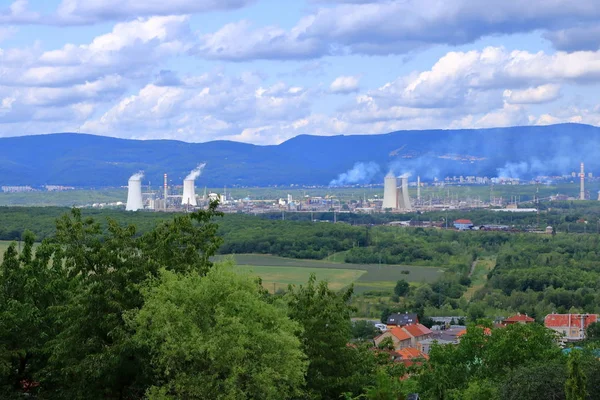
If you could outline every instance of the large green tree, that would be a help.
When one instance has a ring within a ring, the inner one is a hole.
[[[131,315],[131,325],[136,331],[135,339],[141,349],[149,352],[153,367],[158,371],[157,378],[148,394],[151,399],[167,398],[206,399],[280,399],[297,398],[301,393],[307,364],[297,334],[301,327],[287,317],[286,305],[280,299],[270,303],[265,300],[263,290],[253,278],[234,272],[231,267],[219,265],[202,277],[194,272],[182,275],[163,270],[157,283],[153,282],[144,289],[144,304],[140,311]]]
[[[34,255],[34,235],[27,231],[23,238],[23,248],[20,254],[15,243],[11,244],[5,253],[0,269],[0,397],[12,398],[19,392],[32,392],[36,390],[38,375],[48,359],[44,351],[45,340],[53,335],[53,322],[49,312],[50,307],[64,299],[66,286],[55,280],[61,269],[60,263],[50,261],[55,247],[47,242],[40,245]]]
[[[300,336],[303,350],[308,357],[309,365],[306,377],[309,398],[320,399],[338,399],[344,393],[358,394],[375,381],[376,363],[372,353],[361,346],[348,345],[351,338],[351,322],[350,317],[352,308],[348,304],[352,294],[352,288],[342,292],[332,291],[325,282],[316,283],[316,277],[312,274],[307,284],[296,287],[291,287],[286,297],[289,305],[289,316],[303,327]]]
[[[586,384],[587,386],[587,377],[583,369],[581,358],[581,352],[578,350],[572,350],[569,355],[567,366],[567,378],[565,384],[565,390],[566,400],[585,400],[587,395]]]

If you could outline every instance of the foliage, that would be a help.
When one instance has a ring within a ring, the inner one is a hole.
[[[582,367],[580,351],[576,350],[570,352],[567,364],[567,378],[565,384],[565,394],[566,400],[585,400],[587,395],[586,389],[587,377]]]
[[[372,322],[365,320],[356,320],[358,321],[353,321],[352,326],[352,333],[351,335],[353,339],[364,340],[368,340],[372,339],[379,334],[379,330],[376,328]]]
[[[281,399],[294,398],[301,393],[306,365],[297,334],[300,326],[288,318],[285,306],[280,300],[272,303],[266,302],[262,288],[250,277],[236,273],[229,267],[218,265],[203,278],[196,273],[181,275],[163,270],[157,283],[153,282],[143,290],[144,304],[140,311],[131,315],[131,323],[136,330],[135,342],[150,352],[153,365],[159,373],[156,382],[149,390],[150,398],[159,398],[158,393],[168,394],[172,398],[205,399]]]
[[[346,392],[361,393],[364,387],[371,381],[375,366],[371,352],[360,346],[352,346],[348,345],[351,335],[350,313],[351,309],[348,303],[352,294],[352,289],[339,293],[332,291],[325,282],[317,283],[313,274],[307,284],[296,287],[290,287],[287,297],[290,318],[300,324],[303,329],[300,335],[303,351],[308,356],[309,365],[306,377],[307,388],[312,398],[317,399],[336,399]]]
[[[394,293],[398,296],[405,296],[408,292],[410,288],[410,285],[404,280],[398,280],[395,287],[394,288]]]

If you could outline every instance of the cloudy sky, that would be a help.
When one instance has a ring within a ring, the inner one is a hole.
[[[0,0],[0,137],[70,131],[140,139],[167,138],[195,142],[223,139],[262,144],[277,144],[299,134],[372,134],[404,129],[465,128],[547,124],[569,121],[600,125],[600,11],[597,0],[391,0]]]

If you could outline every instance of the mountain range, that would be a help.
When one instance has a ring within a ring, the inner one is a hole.
[[[335,180],[339,184],[381,183],[386,172],[418,174],[425,180],[450,176],[470,175],[495,177],[530,178],[541,175],[559,175],[579,171],[579,162],[586,162],[586,171],[600,171],[600,128],[578,124],[559,124],[555,125],[463,130],[439,130],[399,131],[386,134],[325,136],[301,135],[277,145],[263,146],[227,141],[192,143],[170,140],[130,140],[84,134],[62,133],[0,138],[0,185],[41,185],[50,184],[83,187],[125,186],[130,175],[141,170],[145,172],[144,183],[161,184],[164,172],[175,182],[181,181],[198,163],[206,162],[206,167],[197,185],[218,186],[327,185]]]

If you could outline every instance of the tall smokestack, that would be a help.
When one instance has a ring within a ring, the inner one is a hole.
[[[165,172],[164,177],[164,208],[166,211],[167,207],[168,189],[168,176]]]
[[[129,178],[128,185],[128,195],[126,207],[126,211],[136,211],[143,208],[142,187],[141,180],[143,176],[143,172],[140,172],[133,175]]]
[[[580,166],[580,200],[585,200],[585,178],[584,163],[582,162]]]
[[[195,191],[195,181],[201,174],[205,164],[203,163],[193,170],[188,175],[184,180],[183,190],[182,205],[197,206],[197,203]]]
[[[391,172],[385,177],[384,184],[384,196],[382,208],[385,209],[397,209],[398,205],[397,180],[397,178]]]
[[[420,201],[421,199],[421,185],[420,176],[418,176],[417,179],[417,200]]]

